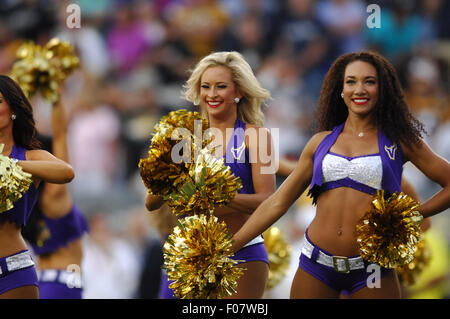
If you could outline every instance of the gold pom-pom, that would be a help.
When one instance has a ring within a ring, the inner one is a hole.
[[[237,281],[243,273],[242,269],[234,266],[238,262],[229,258],[231,255],[230,250],[232,243],[232,236],[229,232],[224,222],[219,223],[217,217],[210,215],[195,215],[179,220],[177,226],[164,245],[163,249],[165,264],[169,281],[175,281],[169,285],[177,298],[188,299],[219,299],[234,294],[237,285]]]
[[[150,149],[148,158],[143,159],[139,162],[140,174],[144,184],[151,194],[163,196],[177,191],[180,184],[185,182],[188,177],[188,170],[182,165],[173,163],[170,156],[170,152],[167,152],[162,149],[153,148]]]
[[[35,44],[31,41],[23,43],[18,49],[16,53],[17,60],[13,65],[10,75],[21,87],[27,97],[29,98],[39,91],[45,99],[52,103],[56,103],[59,99],[59,86],[73,70],[79,67],[79,58],[75,55],[73,46],[68,42],[59,40],[58,38],[52,38],[44,47]]]
[[[224,159],[218,159],[213,156],[207,148],[203,148],[194,163],[187,165],[189,168],[189,178],[181,187],[177,192],[174,192],[166,197],[168,205],[171,207],[174,214],[179,215],[187,214],[190,215],[206,213],[214,210],[214,208],[228,204],[235,196],[242,185],[240,178],[233,175],[230,168],[224,164]]]
[[[403,266],[395,268],[399,276],[400,282],[405,286],[410,286],[415,284],[418,278],[422,272],[427,266],[430,262],[431,258],[431,249],[428,243],[424,237],[416,245],[416,250],[413,256],[413,260],[407,264]]]
[[[15,163],[12,159],[1,154],[4,148],[4,144],[0,144],[0,214],[13,208],[16,201],[19,200],[28,189],[32,182],[31,178],[31,174],[24,172],[20,166]]]
[[[267,289],[271,289],[281,282],[286,275],[289,268],[292,247],[285,240],[281,231],[278,227],[271,227],[263,233],[264,243],[268,254],[269,264],[270,264],[268,280],[266,287]]]
[[[242,186],[240,179],[235,177],[228,166],[224,165],[224,160],[215,158],[208,146],[212,138],[204,132],[208,129],[208,123],[196,112],[189,112],[185,110],[177,110],[169,113],[155,126],[148,157],[139,161],[141,178],[151,194],[162,196],[175,215],[195,215],[180,220],[165,244],[163,250],[168,279],[174,282],[169,286],[178,298],[199,298],[203,299],[222,298],[235,292],[238,278],[242,275],[243,270],[233,266],[238,262],[229,258],[232,238],[225,223],[219,223],[216,217],[211,215],[215,207],[227,204]]]
[[[402,193],[395,193],[385,201],[383,190],[376,193],[372,202],[372,209],[365,214],[356,227],[357,239],[361,256],[369,262],[376,263],[385,268],[394,268],[405,265],[411,261],[421,234],[420,229],[420,224],[423,219],[422,215],[418,212],[419,204],[406,194]]]
[[[212,137],[205,135],[208,124],[197,112],[192,112],[182,109],[170,113],[162,118],[159,123],[155,126],[148,157],[139,161],[140,175],[145,185],[151,194],[163,196],[175,215],[207,213],[217,207],[227,204],[242,186],[240,179],[235,177],[228,166],[224,165],[224,159],[218,159],[213,156],[211,151],[208,147]],[[186,142],[182,145],[186,155],[173,154],[174,146],[181,141]]]
[[[139,163],[140,175],[144,184],[151,194],[156,195],[165,195],[177,192],[181,185],[184,184],[189,177],[189,168],[184,164],[192,159],[188,154],[189,158],[184,157],[184,161],[174,161],[172,152],[172,148],[184,138],[187,143],[187,151],[191,153],[191,142],[195,129],[195,124],[201,124],[203,132],[207,127],[207,123],[203,120],[198,112],[190,112],[183,109],[171,112],[165,116],[155,125],[148,154],[148,158],[141,159]]]

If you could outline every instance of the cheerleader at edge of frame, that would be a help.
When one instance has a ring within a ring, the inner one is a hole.
[[[368,263],[360,257],[356,237],[356,226],[360,219],[371,207],[372,195],[381,188],[388,194],[401,191],[402,165],[409,160],[429,178],[443,187],[430,199],[420,205],[419,212],[426,218],[443,211],[450,206],[450,163],[431,150],[421,137],[425,131],[422,124],[409,112],[395,69],[387,59],[373,52],[357,52],[342,55],[333,64],[325,77],[318,103],[318,132],[307,143],[294,170],[276,192],[261,204],[234,237],[233,250],[237,250],[254,237],[266,229],[284,214],[292,204],[310,185],[309,194],[316,205],[316,214],[305,234],[305,245],[302,250],[298,269],[291,288],[291,298],[338,298],[342,292],[348,293],[350,298],[400,298],[400,286],[394,270],[381,268],[380,288],[371,288],[366,283],[371,272],[367,272]]]
[[[25,226],[38,197],[38,188],[41,181],[62,184],[70,182],[74,177],[74,171],[68,163],[39,148],[38,134],[35,127],[32,106],[17,83],[7,76],[0,74],[0,143],[4,144],[2,155],[18,160],[16,164],[21,166],[24,171],[32,175],[32,183],[26,193],[15,203],[13,208],[0,214],[0,269],[0,298],[39,298],[36,268],[26,243],[21,234],[21,228]]]

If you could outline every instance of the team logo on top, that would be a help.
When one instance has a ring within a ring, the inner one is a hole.
[[[393,146],[387,147],[385,144],[385,151],[386,151],[388,155],[391,160],[395,160],[396,153],[397,147],[397,145],[396,144],[391,145]]]
[[[234,159],[239,160],[241,158],[243,151],[245,148],[245,141],[243,141],[241,145],[239,147],[235,148],[233,148],[232,146],[231,151],[233,155]]]

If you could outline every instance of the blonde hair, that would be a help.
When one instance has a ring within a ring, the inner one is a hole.
[[[186,100],[191,102],[195,105],[200,105],[200,90],[201,78],[205,70],[210,67],[217,66],[226,66],[231,72],[232,78],[237,88],[243,95],[237,107],[237,115],[239,119],[247,123],[259,126],[264,126],[264,114],[261,109],[261,104],[266,100],[271,98],[269,91],[261,87],[250,66],[245,60],[241,54],[235,51],[229,52],[214,52],[205,57],[200,60],[191,72],[190,76],[183,87],[184,89],[183,96]],[[208,118],[206,111],[202,107],[201,114],[206,118]]]

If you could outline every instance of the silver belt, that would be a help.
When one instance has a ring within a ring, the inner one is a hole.
[[[0,275],[6,273],[25,268],[32,266],[35,264],[31,257],[31,255],[29,251],[25,251],[5,258],[5,262],[2,267],[1,263],[0,266]],[[5,263],[6,265],[6,270],[5,267]]]
[[[326,254],[320,250],[315,261],[320,264],[333,268],[336,272],[343,273],[349,273],[351,270],[364,269],[365,267],[363,258],[359,256],[357,257],[333,256]],[[310,259],[311,259],[312,254],[315,247],[311,244],[305,236],[304,241],[304,245],[302,249],[301,253]]]
[[[46,269],[38,271],[38,277],[40,282],[55,282],[67,285],[68,288],[83,288],[82,286],[81,273],[76,271],[68,271],[56,269]]]

